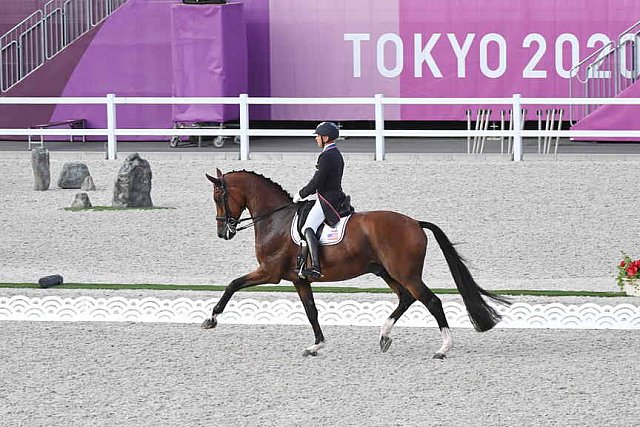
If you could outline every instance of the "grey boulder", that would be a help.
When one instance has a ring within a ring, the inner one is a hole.
[[[90,175],[89,170],[86,164],[77,162],[71,162],[69,163],[65,163],[59,177],[58,184],[59,187],[65,189],[80,189],[82,184],[86,177]]]
[[[133,153],[128,156],[121,167],[115,180],[112,204],[115,207],[153,207],[151,196],[152,173],[148,161],[142,159],[138,153]]]

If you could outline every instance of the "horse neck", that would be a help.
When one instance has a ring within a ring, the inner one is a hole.
[[[287,235],[291,220],[293,216],[293,209],[291,206],[287,209],[277,212],[272,215],[269,214],[282,207],[292,203],[291,199],[284,194],[281,190],[266,182],[260,181],[248,184],[245,189],[246,205],[248,211],[251,217],[259,217],[262,215],[268,215],[264,220],[261,220],[255,224],[254,230],[256,243],[261,242],[261,244],[274,239],[279,242],[280,236]]]
[[[246,206],[250,215],[254,217],[267,214],[278,208],[291,202],[291,200],[282,193],[279,189],[274,187],[273,184],[253,180],[255,181],[248,184],[244,190],[246,199]]]

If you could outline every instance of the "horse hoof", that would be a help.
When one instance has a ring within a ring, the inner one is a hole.
[[[305,349],[303,353],[303,357],[313,356],[317,356],[318,354],[316,350],[311,350]]]
[[[435,353],[433,357],[433,359],[435,359],[442,360],[446,358],[446,355],[441,353]]]
[[[217,320],[214,318],[207,318],[209,319],[205,319],[201,326],[202,329],[212,329],[216,327],[217,325]]]
[[[392,342],[392,339],[388,337],[384,336],[381,336],[380,341],[380,348],[382,353],[386,353],[389,348]]]

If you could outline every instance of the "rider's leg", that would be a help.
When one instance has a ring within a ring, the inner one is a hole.
[[[321,272],[319,258],[319,245],[318,240],[316,236],[316,232],[311,228],[305,228],[305,237],[311,258],[312,262],[312,266],[309,268],[303,270],[302,273],[305,277],[310,278],[317,278],[321,276]]]
[[[303,275],[308,278],[317,278],[321,276],[319,253],[319,246],[316,234],[317,229],[321,225],[325,218],[319,201],[316,201],[309,214],[302,229],[304,237],[307,243],[312,261],[312,266],[309,268],[302,271]]]

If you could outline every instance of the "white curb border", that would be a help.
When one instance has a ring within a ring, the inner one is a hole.
[[[185,298],[161,299],[151,297],[138,299],[119,297],[99,298],[82,296],[77,298],[12,296],[0,298],[0,320],[10,321],[135,322],[199,323],[209,316],[217,299],[202,300]],[[604,329],[640,329],[640,307],[632,304],[604,305],[589,303],[578,305],[568,305],[557,303],[541,304],[515,303],[508,307],[496,307],[504,317],[497,327],[504,328]],[[273,301],[260,301],[253,298],[230,302],[225,311],[218,319],[220,323],[239,324],[270,324],[309,325],[301,302],[281,299]],[[322,325],[379,326],[395,308],[395,304],[390,302],[359,302],[355,301],[327,302],[316,300],[319,313],[319,320]],[[398,322],[398,326],[423,327],[437,327],[435,320],[423,306],[415,303]],[[444,307],[447,318],[451,327],[471,328],[464,304],[456,302],[445,302]]]

